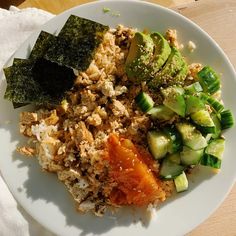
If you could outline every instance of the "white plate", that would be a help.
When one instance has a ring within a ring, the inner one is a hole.
[[[26,108],[14,110],[10,102],[3,100],[3,96],[5,89],[5,80],[0,84],[0,105],[1,109],[0,120],[0,168],[5,180],[14,196],[25,209],[39,222],[54,233],[62,235],[110,235],[114,236],[129,235],[142,236],[146,234],[150,236],[159,235],[183,235],[191,230],[207,218],[221,203],[234,183],[236,173],[235,169],[236,161],[234,150],[236,141],[235,128],[226,132],[226,149],[221,173],[214,175],[203,168],[198,174],[193,176],[189,191],[181,194],[165,203],[153,215],[151,221],[142,223],[139,221],[133,222],[135,216],[125,211],[116,216],[106,216],[102,218],[98,218],[91,215],[80,215],[75,211],[73,201],[63,186],[53,174],[42,173],[36,160],[22,157],[15,153],[15,146],[24,140],[19,134],[18,127],[18,112]],[[185,44],[190,40],[195,41],[198,50],[191,54],[185,51],[185,55],[190,62],[199,62],[210,65],[222,74],[223,88],[223,95],[225,106],[232,109],[235,115],[236,111],[234,98],[236,87],[235,73],[231,64],[223,52],[213,40],[195,24],[177,13],[159,6],[143,2],[129,1],[101,1],[76,7],[65,12],[48,22],[41,29],[54,33],[63,25],[69,15],[73,14],[88,18],[113,27],[121,23],[127,26],[164,32],[167,28],[173,28],[178,30],[180,41]],[[33,34],[15,53],[14,57],[27,57],[30,49],[38,36],[39,31]],[[103,13],[103,7],[107,7],[112,10],[121,13],[119,17]],[[5,124],[9,120],[11,124]],[[135,218],[139,217],[137,212]]]

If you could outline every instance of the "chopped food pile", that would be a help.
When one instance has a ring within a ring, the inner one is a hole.
[[[221,97],[221,77],[210,67],[195,63],[189,65],[181,52],[175,30],[167,30],[166,35],[156,32],[146,33],[119,25],[114,29],[92,21],[71,15],[57,36],[42,31],[38,37],[28,59],[15,58],[12,65],[4,69],[7,85],[5,96],[16,108],[31,104],[36,105],[33,112],[23,111],[20,115],[20,133],[29,138],[29,145],[18,147],[17,151],[26,156],[36,156],[43,170],[57,174],[59,180],[64,183],[76,203],[77,209],[82,212],[92,211],[98,216],[102,216],[107,209],[128,205],[154,207],[168,198],[175,192],[181,192],[188,189],[188,176],[196,165],[204,165],[219,171],[226,142],[221,133],[234,125],[234,117],[230,110],[225,109]]]

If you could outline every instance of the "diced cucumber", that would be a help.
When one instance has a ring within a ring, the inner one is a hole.
[[[180,152],[179,154],[178,152],[176,153],[170,154],[165,157],[167,158],[171,161],[177,164],[181,164]]]
[[[156,106],[151,109],[147,112],[151,117],[154,120],[159,120],[160,122],[167,121],[171,120],[175,114],[172,110],[167,107],[163,105],[160,105]]]
[[[154,104],[154,102],[152,98],[148,94],[144,92],[140,92],[136,97],[135,100],[140,109],[144,112],[146,112],[153,108]]]
[[[168,137],[169,137],[170,143],[168,150],[169,153],[174,153],[180,151],[182,148],[182,140],[181,136],[175,127],[168,127],[168,126],[163,129],[163,130]]]
[[[223,111],[224,109],[223,103],[222,105],[218,100],[217,100],[212,97],[209,96],[203,93],[201,93],[201,99],[207,102],[217,113]]]
[[[165,89],[162,90],[162,95],[163,93],[164,99],[163,104],[172,110],[179,115],[183,117],[185,116],[185,112],[186,108],[185,100],[183,95],[184,91],[184,89],[177,87],[176,87],[172,86],[174,87],[169,87]]]
[[[220,139],[216,139],[210,142],[205,151],[205,153],[206,153],[215,157],[219,159],[222,159],[225,147],[225,140],[221,138]]]
[[[191,124],[187,122],[178,122],[180,123],[176,123],[176,127],[179,132],[180,132],[183,142],[183,144],[189,147],[194,150],[199,150],[204,148],[207,146],[207,142],[206,140],[200,132],[200,131],[197,130],[196,127]]]
[[[230,128],[234,126],[234,117],[231,111],[229,110],[225,110],[221,112],[220,115],[221,126],[222,130],[225,129],[226,129]]]
[[[186,115],[188,115],[192,113],[196,112],[205,108],[205,105],[203,101],[198,97],[191,95],[187,96],[186,97]]]
[[[181,192],[187,190],[188,188],[188,180],[186,176],[185,172],[182,172],[181,174],[174,179],[174,181],[176,189],[177,192]]]
[[[215,169],[220,169],[221,167],[221,160],[209,154],[205,153],[202,158],[201,161],[201,165],[207,166],[211,167]]]
[[[172,179],[179,175],[184,171],[185,167],[175,163],[176,162],[173,162],[167,158],[165,158],[162,163],[161,165],[160,172],[160,177],[164,178],[165,179]]]
[[[184,145],[182,153],[181,151],[180,153],[181,163],[184,165],[194,165],[198,164],[200,160],[203,155],[204,151],[204,149],[196,150],[194,150],[186,146],[185,147]]]
[[[212,133],[207,133],[209,134],[206,134],[205,138],[207,142],[208,144],[209,142],[212,138],[213,133],[212,135]]]
[[[190,116],[193,121],[203,133],[215,133],[215,125],[208,111],[206,110],[200,110],[196,112],[191,114]]]
[[[209,145],[207,147],[203,156],[201,160],[201,165],[209,166],[216,169],[220,169],[221,168],[221,164],[224,150],[225,146],[225,140],[223,139],[218,139],[211,141]]]
[[[156,131],[152,130],[154,131],[149,131],[147,135],[147,140],[149,148],[149,149],[151,153],[154,158],[155,159],[159,159],[164,157],[167,153],[170,141],[164,132],[160,131]]]
[[[192,84],[188,86],[187,86],[184,88],[186,93],[189,94],[195,94],[203,91],[203,89],[200,83],[198,82],[196,82]]]
[[[185,91],[183,88],[175,86],[170,86],[166,88],[163,88],[161,91],[161,92],[164,97],[164,98],[168,97],[173,94],[176,94],[183,95]]]
[[[211,67],[207,66],[206,66],[200,71],[199,71],[197,75],[198,75],[199,81],[203,89],[203,91],[208,93],[212,94],[216,92],[220,89],[220,81],[219,77],[216,73]]]
[[[215,131],[212,135],[213,140],[214,139],[219,138],[219,137],[221,134],[221,124],[219,119],[217,115],[218,114],[213,114],[215,113],[211,114],[211,116],[215,126]]]

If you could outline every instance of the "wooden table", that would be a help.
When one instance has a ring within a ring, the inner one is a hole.
[[[228,55],[235,68],[236,66],[236,12],[236,0],[194,0],[150,0],[150,2],[154,2],[165,6],[170,7],[191,19],[199,25],[212,36]],[[215,212],[211,217],[187,235],[189,236],[236,236],[236,184],[231,192],[220,207]],[[91,1],[92,0],[26,0],[18,6],[21,8],[30,7],[37,7],[51,12],[56,14],[76,5]],[[8,1],[14,3],[15,0]]]

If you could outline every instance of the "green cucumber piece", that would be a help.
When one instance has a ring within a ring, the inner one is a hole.
[[[169,87],[162,89],[161,92],[164,97],[165,98],[172,94],[173,93],[182,95],[186,92],[185,91],[183,88],[175,86],[169,86]]]
[[[211,141],[209,145],[207,147],[203,156],[201,160],[201,165],[203,165],[211,167],[216,169],[220,169],[221,168],[221,164],[224,151],[225,147],[225,140],[223,139],[217,139],[212,141]]]
[[[157,106],[156,106],[150,109],[150,110],[146,113],[150,115],[152,120],[158,120],[162,122],[163,121],[167,121],[171,120],[174,116],[175,114],[172,110],[167,107],[163,105],[159,105]]]
[[[152,130],[154,131],[149,131],[147,135],[147,140],[149,149],[154,159],[160,159],[164,157],[167,154],[170,141],[164,132],[160,131],[156,131]]]
[[[190,116],[193,121],[203,133],[215,133],[215,125],[208,111],[204,110],[200,110],[196,112],[191,114]]]
[[[182,88],[176,87],[168,87],[167,89],[163,89],[162,92],[164,99],[163,104],[172,110],[179,115],[183,117],[185,117],[185,113],[186,107],[185,100],[183,95],[184,91]]]
[[[209,96],[203,93],[201,94],[201,98],[209,104],[217,113],[222,111],[224,110],[224,106],[217,100],[212,97]]]
[[[201,162],[201,166],[202,165],[211,167],[215,169],[220,169],[221,167],[221,160],[209,154],[205,153],[202,158],[200,164]]]
[[[205,138],[207,142],[208,144],[212,138],[213,134],[211,133],[207,133],[209,134],[206,134]]]
[[[177,164],[181,164],[181,162],[180,153],[172,153],[174,154],[170,154],[165,158],[167,158],[171,161]]]
[[[184,146],[182,152],[180,152],[180,156],[181,162],[183,165],[194,165],[198,164],[200,160],[204,153],[204,149],[196,150],[194,150],[186,146]]]
[[[192,95],[203,91],[203,89],[200,83],[198,82],[196,82],[192,84],[187,86],[184,88],[186,93],[189,94],[191,94]]]
[[[182,148],[182,140],[181,136],[175,127],[165,127],[163,130],[165,134],[169,137],[170,143],[168,150],[169,153],[174,153],[180,151]]]
[[[196,129],[196,127],[191,124],[187,122],[180,122],[175,124],[177,129],[180,133],[183,141],[183,144],[189,147],[194,150],[199,150],[204,148],[207,146],[207,142],[206,140],[201,133],[201,132]]]
[[[185,167],[181,165],[177,164],[174,162],[173,162],[167,158],[165,158],[162,163],[161,165],[160,172],[160,177],[164,178],[165,179],[172,179],[179,175],[184,171]]]
[[[220,115],[221,126],[222,130],[230,128],[234,126],[234,117],[231,111],[229,110],[225,110],[221,112]]]
[[[219,119],[217,115],[218,114],[213,114],[215,113],[211,114],[211,117],[214,123],[215,127],[215,131],[216,132],[212,133],[212,138],[215,139],[220,137],[221,133],[221,124]]]
[[[205,105],[203,101],[198,97],[192,95],[188,95],[187,97],[186,95],[186,115],[188,115],[192,113],[196,112],[205,108]]]
[[[176,189],[176,190],[178,193],[181,192],[186,191],[188,188],[188,180],[184,171],[180,174],[180,175],[175,178],[174,181]]]
[[[148,112],[149,110],[153,108],[154,104],[154,102],[152,98],[148,94],[144,92],[140,92],[136,97],[135,100],[140,109],[144,112]]]
[[[199,71],[197,75],[199,79],[199,81],[202,87],[204,92],[206,92],[210,94],[212,94],[216,92],[220,89],[220,81],[219,77],[213,69],[209,66],[205,66],[201,71]]]
[[[217,139],[210,142],[205,151],[205,153],[213,156],[219,159],[222,159],[225,147],[225,140],[221,138],[219,139]]]

